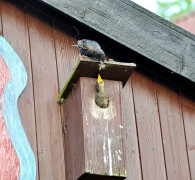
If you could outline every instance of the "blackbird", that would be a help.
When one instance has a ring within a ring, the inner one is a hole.
[[[101,108],[107,108],[109,105],[109,101],[110,103],[109,97],[104,88],[104,82],[101,78],[100,74],[98,74],[98,79],[96,84],[96,88],[95,101],[96,105],[100,107]]]
[[[103,50],[101,48],[99,44],[95,41],[86,39],[81,39],[83,40],[78,40],[77,45],[73,45],[71,46],[75,46],[79,48],[79,51],[81,55],[87,56],[92,58],[98,61],[100,61],[99,67],[100,65],[100,70],[105,68],[105,64],[103,63],[105,60],[105,54]]]
[[[105,59],[105,54],[103,50],[102,50],[100,46],[97,42],[92,40],[82,39],[83,40],[78,40],[78,47],[81,54],[86,56],[91,57],[95,59],[100,61],[100,60],[104,61]]]

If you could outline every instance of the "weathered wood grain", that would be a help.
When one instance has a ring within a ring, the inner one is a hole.
[[[77,85],[72,91],[63,107],[64,117],[63,121],[64,119],[65,128],[64,126],[65,134],[65,153],[66,173],[66,180],[78,179],[84,172],[85,174],[85,153],[84,142],[83,121],[83,116],[81,98],[81,88],[79,84],[77,84]]]
[[[79,53],[78,48],[72,47],[71,45],[77,44],[77,40],[71,37],[71,33],[69,29],[60,24],[55,21],[53,21],[54,31],[55,43],[57,62],[58,72],[60,91],[61,91],[64,86],[74,67],[79,57]]]
[[[163,143],[165,155],[165,161],[167,169],[167,178],[170,179],[174,180],[183,179],[187,180],[190,179],[190,174],[187,154],[186,147],[186,143],[185,138],[183,121],[180,100],[175,88],[171,89],[170,89],[167,84],[161,84],[163,83],[157,81],[155,84],[156,84],[157,95],[158,99],[159,111],[160,119],[162,130]]]
[[[76,44],[76,40],[75,39],[71,37],[70,29],[67,26],[65,27],[59,23],[53,20],[52,22],[53,28],[54,37],[55,43],[55,49],[57,64],[58,82],[59,88],[59,92],[61,91],[70,74],[71,73],[79,54],[77,49],[71,46],[71,45]],[[64,111],[64,107],[62,106],[60,106],[61,110],[61,113],[62,125],[64,129],[66,125],[66,121]],[[64,155],[71,151],[67,150],[71,147],[67,147],[67,143],[68,144],[65,138],[65,132],[63,133],[64,145]],[[66,172],[70,172],[71,170],[69,165],[66,164],[68,164],[67,159],[65,166]],[[71,156],[71,154],[68,154],[68,156]]]
[[[96,105],[94,100],[95,94],[95,89],[96,79],[80,77],[81,91],[81,95],[83,115],[83,122],[85,142],[85,161],[87,170],[92,174],[97,174],[114,176],[121,177],[122,180],[126,175],[125,149],[124,127],[123,120],[123,114],[121,100],[122,82],[109,80],[104,80],[105,85],[105,89],[108,94],[110,101],[108,108],[104,109],[100,108]]]
[[[86,179],[90,173],[93,178],[106,179],[106,175],[111,177],[107,179],[124,179],[126,175],[126,171],[124,127],[123,123],[122,114],[121,97],[122,83],[117,81],[104,80],[105,82],[105,88],[109,95],[110,101],[108,108],[104,109],[98,107],[95,103],[95,89],[96,79],[81,77],[70,95],[64,105],[65,120],[67,124],[66,136],[66,169],[67,167],[66,175],[67,179],[76,179],[82,175],[86,175],[81,178]]]
[[[36,127],[35,122],[33,91],[32,78],[31,66],[30,53],[29,41],[28,32],[28,28],[25,15],[23,8],[14,6],[4,1],[0,1],[1,13],[2,13],[3,35],[10,43],[17,53],[23,62],[26,70],[28,78],[27,85],[20,97],[18,103],[18,107],[22,123],[24,128],[30,144],[32,148],[36,159],[37,167],[38,167],[37,153]],[[37,177],[36,175],[37,180],[39,179],[39,177],[38,168],[37,169]]]
[[[195,102],[194,98],[193,98],[188,95],[184,93],[181,93],[181,97],[182,109],[184,121],[186,137],[187,145],[187,147],[189,159],[190,168],[191,172],[191,176],[192,180],[195,180],[195,170],[194,172],[195,166],[195,137]]]
[[[1,8],[1,4],[0,6],[0,35],[3,36],[3,32],[2,23],[2,17]]]
[[[56,64],[53,30],[49,25],[50,21],[47,19],[42,18],[42,16],[35,17],[35,13],[32,11],[28,11],[28,20],[30,40],[31,53],[32,61],[32,68],[34,89],[35,101],[35,110],[37,126],[38,151],[39,161],[40,179],[65,179],[64,149],[63,147],[62,128],[60,112],[60,107],[57,105],[56,100],[58,93],[58,84]]]
[[[135,71],[132,75],[132,85],[134,101],[136,121],[137,122],[138,136],[140,151],[142,171],[143,175],[143,179],[149,179],[147,180],[156,179],[166,179],[166,171],[164,163],[164,157],[162,143],[161,131],[160,127],[158,110],[157,103],[156,95],[155,94],[154,83],[151,79],[151,77],[146,74],[139,73]]]
[[[59,91],[60,92],[64,86],[64,85],[68,78],[78,58],[78,49],[71,46],[72,45],[77,43],[75,39],[71,37],[71,33],[69,27],[69,26],[64,27],[64,26],[57,22],[53,20],[52,22],[54,35],[55,44],[55,48],[57,64],[58,77]],[[62,105],[61,108],[61,112],[62,124],[65,129],[66,120],[64,114],[64,109]],[[63,134],[65,153],[71,151],[67,150],[71,147],[66,147],[67,143],[65,139],[65,131]],[[66,173],[71,171],[70,166],[65,164]],[[70,156],[72,155],[70,154],[69,154]]]
[[[124,46],[133,50],[141,54],[156,63],[168,69],[173,72],[189,79],[190,81],[195,82],[195,59],[194,61],[195,53],[195,37],[191,34],[185,31],[171,23],[161,18],[130,1],[118,0],[114,2],[110,0],[102,1],[94,1],[88,0],[84,1],[72,0],[73,1],[65,0],[42,0],[42,5],[45,4],[57,9],[57,10],[74,18],[80,22],[116,41]]]
[[[122,96],[123,102],[122,100],[123,105],[124,123],[125,128],[126,132],[126,146],[127,172],[127,180],[140,180],[142,179],[142,175],[140,161],[140,156],[138,147],[138,143],[137,130],[135,119],[134,105],[133,98],[131,83],[131,79],[129,79],[129,80],[125,86],[122,91]]]
[[[30,17],[30,33],[32,44],[33,81],[35,84],[35,106],[38,132],[41,179],[48,179],[64,178],[63,152],[62,139],[57,134],[61,134],[61,130],[59,110],[55,103],[57,96],[59,92],[56,71],[54,49],[56,49],[57,65],[60,89],[62,89],[78,57],[78,53],[77,49],[69,46],[77,42],[68,32],[67,27],[59,27],[54,23],[55,48],[52,41],[53,33],[49,26],[41,21],[39,17]],[[134,179],[142,179],[141,169],[143,169],[143,179],[150,179],[154,178],[159,179],[159,177],[166,178],[163,163],[161,139],[158,120],[157,110],[155,106],[155,98],[152,80],[138,71],[133,78],[133,91],[135,106],[137,131],[138,135],[138,140],[135,138],[136,130],[134,119],[132,99],[123,98],[127,104],[124,108],[125,113],[125,120],[128,119],[127,124],[127,159],[128,178],[131,178],[131,172],[133,177],[138,176]],[[166,84],[157,88],[158,97],[160,92],[160,100],[164,102],[159,106],[160,114],[164,114],[160,122],[164,124],[161,131],[165,131],[163,136],[165,151],[166,165],[169,170],[167,178],[170,179],[190,179],[185,148],[185,142],[184,138],[181,114],[181,110],[178,110],[178,101],[174,93],[169,94],[171,90],[166,88]],[[31,74],[28,48],[26,26],[23,21],[24,17],[22,10],[9,4],[3,11],[3,24],[6,37],[24,62],[28,75],[28,85],[19,100],[19,107],[22,120],[26,119],[31,120],[33,111],[32,107],[34,102],[32,92],[30,78]],[[182,107],[185,126],[188,152],[192,179],[195,177],[193,170],[194,166],[194,142],[193,138],[194,116],[194,101],[182,96]],[[162,43],[164,38],[163,46],[172,46],[174,42],[177,47],[176,40],[182,46],[184,42],[188,43],[188,38],[194,39],[173,26],[171,31],[166,33],[161,33],[158,37]],[[22,122],[27,133],[30,143],[31,143],[28,133],[32,134],[33,121],[29,121],[26,125]],[[189,46],[182,52],[183,56],[194,56],[191,52],[193,46]],[[149,18],[149,20],[144,19],[145,22],[151,21],[155,24],[162,19],[153,20],[149,16],[148,11],[143,11],[145,17]],[[131,91],[128,86],[126,97],[131,98]],[[24,101],[27,103],[23,104],[20,100],[25,93]],[[183,35],[176,33],[176,38],[174,35],[175,30],[180,31]],[[28,106],[27,113],[23,111],[24,106]],[[137,17],[137,10],[138,6],[133,7]],[[156,34],[153,42],[147,39],[148,42],[155,44]],[[7,1],[0,1],[0,4],[7,4]],[[174,41],[166,41],[166,37]],[[155,147],[155,151],[153,152],[151,147]],[[162,28],[164,30],[164,25],[160,23]],[[139,150],[141,160],[139,163]],[[148,28],[146,35],[142,34],[148,37]],[[136,141],[137,141],[140,149],[138,149]],[[165,107],[167,110],[160,110]],[[139,111],[143,112],[142,117]],[[133,32],[129,32],[133,37]],[[28,100],[33,104],[28,104]],[[16,12],[15,16],[12,12]],[[22,35],[26,36],[23,39]],[[138,27],[142,25],[137,24]]]

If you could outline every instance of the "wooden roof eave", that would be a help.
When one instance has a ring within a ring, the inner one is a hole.
[[[40,9],[47,9],[47,7],[69,16],[79,22],[91,28],[123,46],[140,54],[150,60],[152,64],[160,65],[166,72],[168,77],[176,74],[177,77],[183,78],[186,82],[190,82],[191,87],[195,85],[195,36],[179,27],[132,2],[127,0],[110,1],[74,0],[38,0],[34,1],[26,0],[19,0],[32,5]],[[40,2],[42,6],[39,6]]]

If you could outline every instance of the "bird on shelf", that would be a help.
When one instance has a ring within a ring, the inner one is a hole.
[[[101,77],[99,73],[98,76],[98,78],[96,84],[96,88],[95,101],[96,105],[100,107],[101,108],[107,108],[109,105],[109,101],[110,103],[109,97],[104,88],[104,82]]]
[[[79,48],[79,50],[80,54],[94,59],[98,61],[100,61],[99,68],[100,66],[99,70],[104,69],[105,67],[104,60],[105,62],[105,54],[103,50],[101,48],[99,44],[95,41],[86,39],[82,39],[77,41],[77,45],[71,45]]]

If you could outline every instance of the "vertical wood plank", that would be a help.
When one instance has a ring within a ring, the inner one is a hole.
[[[48,179],[52,180],[57,179],[65,179],[65,173],[64,152],[63,143],[62,128],[60,112],[60,106],[56,103],[58,92],[58,84],[56,63],[55,54],[55,50],[53,38],[53,32],[51,27],[49,24],[50,20],[40,16],[35,16],[35,13],[32,11],[28,11],[28,19],[30,39],[31,53],[32,58],[33,80],[34,84],[35,104],[35,108],[37,123],[38,150],[39,160],[40,179]]]
[[[76,39],[72,38],[70,33],[71,33],[68,28],[61,25],[56,22],[53,22],[54,26],[54,33],[56,50],[57,64],[59,80],[60,91],[63,88],[71,72],[75,65],[77,60],[78,60],[79,52],[78,48],[70,46],[76,44],[78,44],[77,43]]]
[[[2,15],[1,8],[2,10],[1,4],[0,2],[0,35],[3,36],[3,32],[2,21]]]
[[[38,162],[37,159],[37,151],[36,130],[36,126],[35,121],[33,91],[32,76],[31,67],[30,52],[29,45],[28,28],[26,19],[24,11],[19,6],[17,7],[5,1],[0,1],[1,10],[2,16],[2,20],[4,36],[8,41],[14,49],[23,62],[26,69],[28,78],[27,85],[23,92],[19,98],[18,103],[18,107],[22,123],[24,128],[30,144],[34,153],[36,159],[36,163]],[[37,179],[39,179],[38,169],[37,167]],[[38,163],[37,166],[38,167]]]
[[[163,149],[162,145],[161,132],[160,128],[158,110],[157,105],[157,101],[154,88],[154,83],[151,79],[151,77],[149,77],[145,74],[134,72],[132,76],[132,82],[135,107],[135,112],[137,123],[139,143],[143,175],[143,179],[149,179],[147,180],[156,179],[166,179],[166,174],[164,162]]]
[[[181,107],[178,94],[177,93],[175,89],[169,89],[167,85],[156,82],[156,87],[159,107],[159,111],[161,123],[163,139],[164,150],[165,154],[165,158],[167,170],[167,175],[168,179],[175,180],[183,179],[187,180],[190,179],[190,175],[187,155],[185,138],[183,122]]]
[[[142,178],[140,162],[140,156],[138,147],[138,143],[137,130],[135,120],[135,116],[133,99],[131,83],[131,79],[129,79],[122,91],[123,107],[124,121],[126,132],[126,146],[127,172],[127,180],[141,180]]]
[[[61,91],[65,84],[71,72],[75,65],[78,58],[79,53],[77,48],[70,46],[77,43],[76,41],[71,35],[68,27],[65,27],[62,25],[53,20],[52,24],[53,24],[54,37],[55,43],[55,49],[57,64],[58,79],[59,89]],[[64,109],[61,105],[61,111],[62,125],[65,126],[66,122],[65,123],[66,120],[64,116]],[[66,172],[70,172],[70,166],[65,164],[65,166]],[[67,143],[63,133],[64,144]],[[65,153],[68,152],[70,152],[66,149],[64,149]],[[68,146],[64,146],[64,148],[65,148]]]
[[[195,100],[191,97],[188,96],[183,93],[182,92],[181,98],[182,108],[184,121],[187,144],[187,147],[189,159],[190,168],[191,172],[191,176],[192,180],[195,180],[195,170],[194,172],[195,166],[195,130]]]
[[[69,95],[66,101],[63,106],[64,110],[64,120],[66,125],[65,144],[65,152],[66,168],[66,180],[69,180],[76,179],[82,175],[84,173],[85,169],[85,154],[84,143],[83,122],[83,116],[81,98],[81,87],[79,81],[75,87]]]

